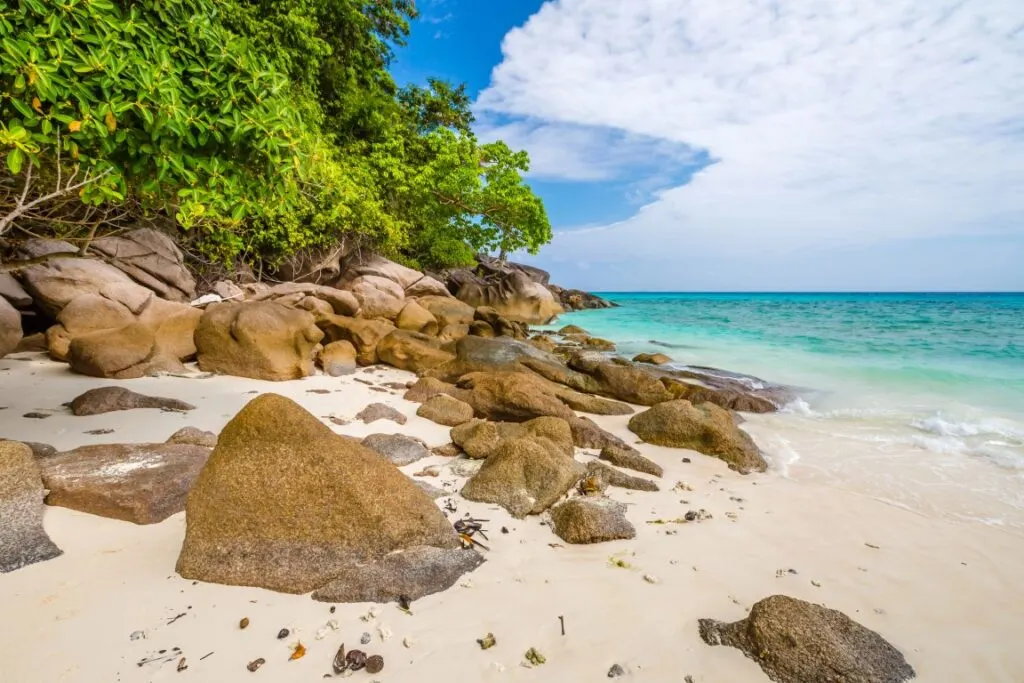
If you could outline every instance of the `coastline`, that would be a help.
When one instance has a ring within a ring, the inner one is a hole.
[[[639,444],[640,451],[666,467],[660,493],[609,490],[610,497],[625,503],[637,538],[585,546],[562,544],[535,518],[514,521],[501,507],[456,499],[459,512],[490,520],[487,562],[448,591],[416,600],[409,616],[392,605],[376,605],[376,617],[364,623],[369,604],[338,605],[335,613],[304,596],[186,581],[173,572],[184,529],[183,512],[157,525],[140,526],[47,506],[43,524],[65,555],[0,577],[6,605],[0,681],[148,681],[174,678],[232,682],[270,675],[274,681],[313,680],[327,673],[338,640],[353,644],[367,631],[387,663],[381,675],[355,674],[366,680],[396,681],[601,679],[616,662],[636,681],[764,681],[764,674],[738,650],[706,647],[697,636],[697,618],[739,619],[755,601],[779,592],[839,609],[896,644],[924,681],[958,680],[1019,681],[1024,658],[1013,637],[1024,602],[1018,578],[1024,570],[1024,539],[1000,530],[925,516],[825,485],[787,480],[775,472],[739,476],[718,460],[689,451]],[[0,359],[6,438],[48,442],[60,449],[101,442],[161,441],[184,425],[217,431],[258,391],[287,395],[317,416],[351,417],[369,402],[385,402],[409,417],[405,426],[390,422],[329,424],[334,431],[359,437],[376,432],[415,435],[434,447],[449,442],[448,429],[414,415],[418,405],[404,400],[398,390],[376,391],[356,378],[380,384],[413,380],[413,374],[377,365],[340,379],[319,375],[280,384],[232,377],[156,377],[117,383],[138,392],[186,400],[198,408],[186,414],[145,410],[73,418],[59,406],[85,390],[112,382],[79,376],[35,353]],[[449,472],[450,459],[435,455],[401,469],[410,475],[436,463],[446,467],[439,478],[421,478],[456,491],[465,479]],[[150,653],[179,646],[190,668],[178,674],[173,663],[135,665]],[[710,520],[676,527],[646,523],[702,508],[713,514]],[[598,425],[633,444],[624,416],[594,417]],[[530,646],[545,654],[548,662],[536,671],[520,665]],[[309,650],[303,660],[288,662],[289,646],[300,640]],[[263,671],[251,675],[244,665],[258,656],[268,659]],[[475,642],[491,631],[499,645],[483,652]],[[316,634],[333,618],[339,631],[317,641]],[[42,422],[19,417],[29,411],[54,411]],[[273,635],[286,626],[297,636],[279,642]],[[82,434],[97,427],[116,430],[105,437]],[[611,566],[611,556],[627,559],[632,569]],[[247,616],[254,626],[241,632],[236,624]],[[682,481],[693,491],[672,488]]]

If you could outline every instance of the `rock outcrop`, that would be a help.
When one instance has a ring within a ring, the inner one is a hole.
[[[210,447],[181,443],[157,444],[106,444],[85,446],[48,457],[40,461],[43,482],[49,492],[46,498],[47,504],[69,508],[96,515],[141,524],[157,523],[183,510],[187,496],[211,452]]]
[[[208,372],[275,381],[298,379],[313,374],[313,350],[323,337],[310,313],[271,302],[226,302],[211,305],[205,311],[195,332],[195,341],[200,369]]]
[[[110,386],[98,388],[87,391],[72,400],[69,407],[75,416],[86,416],[97,415],[111,412],[136,409],[158,409],[176,411],[185,411],[194,410],[194,406],[183,401],[167,398],[143,395],[121,387]]]
[[[332,601],[388,601],[400,598],[414,599],[448,588],[461,574],[479,565],[483,559],[473,550],[461,550],[458,535],[431,499],[401,472],[370,449],[337,435],[290,399],[266,393],[250,402],[222,431],[217,446],[190,494],[186,511],[187,531],[176,569],[185,578],[235,585],[256,586],[289,593],[314,592],[314,598]]]
[[[474,320],[475,308],[469,305],[449,296],[427,295],[429,296],[421,296],[416,300],[418,304],[433,315],[437,321],[440,331],[453,325],[467,325]]]
[[[530,273],[527,267],[481,256],[476,270],[466,269],[453,270],[448,277],[448,287],[458,299],[476,308],[483,306],[491,307],[507,319],[520,322],[546,324],[564,311],[547,287],[534,279],[535,273]]]
[[[657,445],[690,449],[725,461],[730,468],[744,474],[756,471],[766,471],[767,464],[763,456],[749,435],[738,427],[732,415],[728,411],[713,404],[705,403],[696,406],[685,400],[675,400],[661,403],[642,413],[636,415],[629,421],[629,429],[646,442]]]
[[[380,361],[397,368],[417,373],[431,369],[448,362],[454,358],[453,354],[442,349],[442,342],[435,337],[420,333],[401,330],[394,330],[380,340],[376,347],[376,355]]]
[[[319,318],[315,313],[355,316],[360,312],[360,303],[352,293],[332,287],[307,283],[285,282],[263,290],[251,286],[247,286],[251,293],[246,301],[272,301],[276,303],[309,311]]]
[[[59,556],[62,552],[47,535],[42,525],[44,489],[32,450],[26,445],[11,441],[0,441],[0,534],[0,574],[12,571]]]
[[[758,664],[769,678],[777,683],[900,683],[915,678],[915,672],[898,650],[877,633],[854,621],[839,611],[782,595],[775,595],[755,603],[747,618],[733,623],[726,623],[709,619],[699,619],[699,635],[709,645],[725,645],[738,648]]]
[[[93,240],[89,250],[104,255],[110,263],[143,286],[157,294],[160,298],[181,303],[189,303],[196,295],[196,282],[184,263],[183,254],[172,239],[167,235],[149,228],[141,228],[120,235],[108,236]]]
[[[625,517],[626,505],[607,498],[587,498],[578,497],[569,500],[553,508],[550,513],[555,534],[568,543],[577,544],[586,544],[634,538],[636,534],[635,528]]]
[[[554,297],[561,305],[565,311],[576,311],[580,310],[614,308],[616,304],[588,292],[576,289],[567,289],[553,284],[547,283],[547,287]]]

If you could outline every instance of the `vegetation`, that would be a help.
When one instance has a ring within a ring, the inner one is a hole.
[[[352,238],[414,265],[433,267],[467,263],[477,251],[535,250],[552,236],[543,204],[523,181],[529,158],[499,142],[482,144],[473,136],[470,102],[464,88],[433,79],[423,86],[398,87],[389,72],[394,46],[402,44],[416,11],[412,0],[15,0],[0,8],[0,150],[5,162],[0,178],[0,239],[41,232],[86,241],[100,230],[147,221],[174,227],[189,250],[205,260],[273,265],[302,250],[327,248]]]

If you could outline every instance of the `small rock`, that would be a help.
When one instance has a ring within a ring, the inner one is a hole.
[[[653,575],[649,574],[645,574],[643,577],[644,581],[650,584],[656,584],[660,583],[660,579]]]
[[[246,629],[249,625],[250,624],[250,620],[246,617],[247,618],[242,618],[239,623],[239,628],[242,629]]]
[[[607,677],[611,678],[615,678],[620,677],[625,675],[625,671],[622,666],[618,664],[615,664],[608,670]]]
[[[285,628],[281,628],[277,635],[277,639],[281,640],[282,639],[287,638],[290,633],[289,629]]]
[[[417,438],[398,434],[378,434],[369,435],[363,439],[362,445],[378,453],[395,465],[401,467],[412,463],[429,456],[430,452],[423,441]]]
[[[179,400],[140,394],[121,387],[111,386],[89,390],[72,400],[70,406],[73,414],[77,416],[86,416],[102,414],[117,411],[137,409],[160,409],[178,412],[194,410],[195,406]]]
[[[249,662],[246,668],[251,672],[256,672],[260,667],[266,663],[266,660],[263,658],[259,658],[250,662]]]
[[[31,419],[45,419],[49,418],[52,414],[37,412],[30,412],[23,415],[24,418]]]
[[[496,639],[492,633],[488,633],[482,638],[477,640],[482,650],[486,650],[496,645]]]
[[[404,638],[403,639],[403,646],[408,649],[411,649],[414,643],[413,639],[409,638],[410,637],[406,637]]]
[[[363,410],[356,414],[356,418],[368,424],[383,419],[390,420],[402,425],[406,424],[407,420],[406,416],[394,408],[382,403],[373,403],[366,406]]]
[[[131,633],[130,638],[131,641],[136,641],[142,639],[146,639],[146,632],[139,630]]]
[[[115,430],[110,428],[100,428],[98,429],[88,430],[83,433],[90,435],[105,435],[109,434],[114,433]]]
[[[366,658],[365,667],[366,671],[371,674],[376,674],[383,670],[384,666],[384,661],[382,656],[378,655],[374,655]]]
[[[352,650],[347,653],[345,660],[345,663],[348,669],[352,671],[357,671],[366,667],[368,660],[367,655],[362,650]],[[381,658],[381,666],[383,662]]]
[[[538,666],[546,663],[546,658],[534,648],[531,648],[526,651],[525,658],[528,663],[533,666]]]
[[[392,637],[393,633],[389,627],[381,625],[383,626],[378,627],[378,632],[379,636],[382,641],[387,641]]]
[[[372,640],[372,636],[369,632],[365,632],[361,635],[360,641],[362,645],[369,645]]]

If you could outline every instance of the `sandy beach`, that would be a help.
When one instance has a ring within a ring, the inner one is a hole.
[[[155,525],[141,526],[47,506],[44,526],[64,555],[0,577],[2,627],[0,681],[94,683],[160,681],[309,681],[323,678],[340,643],[354,646],[369,632],[368,651],[385,657],[382,673],[355,672],[352,679],[395,681],[600,681],[616,663],[635,681],[755,682],[767,680],[757,665],[732,648],[710,648],[698,638],[697,619],[739,620],[758,599],[781,593],[838,609],[886,638],[902,651],[922,682],[1024,680],[1024,653],[1018,645],[1024,607],[1024,538],[1000,529],[927,517],[853,493],[785,479],[776,472],[743,476],[698,453],[643,444],[637,448],[666,468],[659,493],[608,490],[610,496],[628,505],[627,518],[637,527],[636,539],[584,546],[562,544],[539,516],[516,520],[498,506],[468,502],[455,494],[466,479],[452,472],[453,459],[435,456],[402,468],[410,476],[431,465],[442,465],[440,477],[418,477],[454,493],[436,502],[487,520],[487,562],[451,589],[414,602],[408,615],[393,604],[324,604],[304,596],[186,581],[173,571],[185,529],[184,512]],[[0,436],[68,449],[89,443],[161,441],[185,425],[218,432],[258,391],[288,395],[339,433],[361,436],[377,432],[417,435],[433,447],[449,442],[448,429],[415,416],[416,406],[382,384],[412,380],[413,374],[377,366],[340,379],[321,375],[277,384],[230,377],[158,377],[123,382],[134,391],[184,400],[198,407],[187,414],[147,409],[78,418],[60,406],[86,390],[111,383],[77,375],[39,355],[22,353],[0,360]],[[370,402],[387,402],[409,417],[405,426],[389,421],[335,425],[329,416],[349,419]],[[599,425],[633,444],[626,417],[597,417]],[[704,508],[712,518],[689,524],[650,524]],[[545,665],[524,667],[524,654],[531,646],[545,656]],[[475,641],[493,632],[498,644],[485,652]],[[298,641],[308,649],[303,659],[288,661]],[[267,663],[251,674],[245,664],[260,657]],[[22,418],[31,411],[53,413],[44,420]],[[577,459],[585,463],[595,454],[577,449]],[[111,428],[112,434],[93,436],[84,431]],[[188,669],[176,671],[183,656]]]

